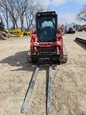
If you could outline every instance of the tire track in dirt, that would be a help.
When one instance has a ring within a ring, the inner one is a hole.
[[[31,115],[35,115],[37,112],[37,115],[46,115],[46,80],[48,76],[47,75],[48,67],[45,67],[41,66],[38,74],[37,77],[36,83],[35,83],[33,91],[31,97],[29,105],[27,109],[26,115],[28,114]]]

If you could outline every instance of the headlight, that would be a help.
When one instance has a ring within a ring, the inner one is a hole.
[[[38,42],[34,42],[34,46],[39,46],[39,43]]]
[[[58,45],[60,45],[60,42],[58,41],[55,43]]]

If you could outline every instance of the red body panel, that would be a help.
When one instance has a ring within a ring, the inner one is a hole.
[[[54,42],[39,42],[38,44],[37,39],[37,35],[36,34],[32,34],[30,42],[30,56],[32,61],[32,57],[33,53],[38,53],[40,49],[41,48],[43,48],[41,47],[48,49],[52,49],[50,50],[54,49],[55,51],[60,53],[60,59],[58,60],[61,60],[63,56],[63,43],[62,34],[58,34],[57,32],[56,37],[56,41]]]

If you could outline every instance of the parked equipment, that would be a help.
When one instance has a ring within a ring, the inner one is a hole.
[[[10,37],[10,34],[4,29],[4,25],[1,15],[0,17],[0,40],[5,40]]]
[[[79,26],[77,30],[78,32],[85,31],[86,31],[86,25],[81,25],[83,26]]]
[[[38,65],[42,63],[47,63],[51,65],[54,63],[63,62],[67,62],[67,54],[63,46],[63,44],[62,33],[58,33],[57,30],[58,29],[57,26],[57,14],[53,11],[49,12],[40,12],[36,14],[36,33],[33,33],[31,37],[30,46],[30,55],[28,55],[28,60],[31,60],[31,62],[36,62]]]
[[[70,23],[72,24],[67,24],[66,27],[66,33],[71,34],[71,33],[75,33],[76,30],[75,25],[74,23]]]
[[[86,38],[76,37],[76,40],[85,44],[86,44]]]

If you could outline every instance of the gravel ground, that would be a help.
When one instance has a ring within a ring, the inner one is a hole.
[[[64,38],[64,42],[66,49],[68,53],[68,62],[65,64],[58,65],[54,67],[53,66],[52,77],[52,111],[51,115],[86,115],[86,45],[75,41],[76,36],[77,37],[82,37],[86,38],[86,32],[77,32],[74,34],[66,34]],[[25,37],[23,38],[8,38],[10,39],[4,41],[0,40],[0,115],[22,115],[21,111],[21,107],[28,87],[34,69],[34,65],[27,63],[27,53],[29,49],[29,42],[30,38]],[[37,78],[32,95],[31,96],[30,103],[28,107],[27,112],[23,114],[25,115],[46,115],[46,83],[48,67],[42,66],[41,65]]]

